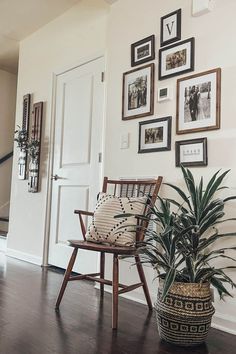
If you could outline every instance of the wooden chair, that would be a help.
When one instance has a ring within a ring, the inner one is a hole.
[[[139,287],[143,287],[144,292],[149,309],[150,311],[152,308],[152,304],[144,272],[136,247],[121,247],[104,245],[86,241],[85,237],[86,231],[85,225],[83,217],[91,216],[94,214],[88,211],[76,210],[73,213],[78,214],[81,228],[84,240],[69,240],[69,245],[74,248],[72,255],[70,259],[56,303],[55,309],[58,310],[66,287],[69,281],[80,280],[84,279],[99,282],[100,284],[100,293],[103,298],[104,292],[104,285],[112,285],[112,328],[117,330],[118,314],[118,295],[131,291]],[[162,177],[156,178],[158,179],[137,181],[123,180],[110,180],[105,176],[102,190],[103,192],[122,197],[135,197],[149,195],[151,204],[155,204],[162,181]],[[78,251],[78,249],[83,249],[100,252],[100,272],[91,274],[71,275]],[[134,257],[140,279],[139,283],[127,286],[119,283],[119,257],[124,255]],[[113,277],[112,281],[104,279],[105,265],[105,253],[109,253],[113,254]],[[142,241],[144,237],[144,233],[141,229],[136,232],[136,241]],[[148,227],[148,222],[146,222],[145,227]],[[147,211],[147,207],[144,213],[144,215]]]

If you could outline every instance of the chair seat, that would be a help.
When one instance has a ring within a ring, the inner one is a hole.
[[[76,248],[84,249],[93,251],[110,253],[114,254],[127,255],[134,255],[138,252],[137,251],[136,247],[128,247],[114,246],[102,244],[95,243],[87,241],[79,240],[68,240],[70,246]]]

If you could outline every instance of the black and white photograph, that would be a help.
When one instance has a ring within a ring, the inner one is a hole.
[[[176,53],[172,53],[168,55],[167,54],[166,61],[166,70],[174,69],[186,65],[187,57],[187,51],[188,50],[184,49],[183,50],[175,52]]]
[[[173,87],[171,86],[165,86],[167,87],[162,87],[158,88],[158,102],[160,102],[170,100],[173,98]]]
[[[159,49],[159,80],[161,80],[192,71],[194,70],[195,48],[195,38],[191,38],[184,41],[182,41],[170,46]]]
[[[177,134],[206,130],[217,129],[221,126],[220,125],[220,69],[215,69],[206,72],[188,77],[177,81]]]
[[[155,128],[149,128],[145,129],[145,144],[150,144],[163,142],[163,127],[157,127]]]
[[[139,148],[138,153],[144,153],[161,151],[170,150],[171,148],[171,125],[172,117],[163,117],[165,118],[160,118],[142,122],[139,123]]]
[[[211,82],[209,81],[200,84],[187,87],[185,87],[185,99],[184,122],[188,122],[200,120],[209,119],[211,115]]]
[[[122,119],[125,120],[141,117],[147,116],[153,114],[154,104],[154,64],[150,64],[137,69],[132,70],[123,74],[123,93],[122,97],[123,101],[122,108]]]
[[[146,106],[147,100],[147,74],[143,76],[137,77],[134,82],[129,83],[128,88],[128,109],[130,110],[139,108],[143,106]]]
[[[152,35],[150,36],[145,38],[132,44],[131,47],[131,67],[136,66],[155,59],[155,37],[156,36]]]
[[[208,162],[207,147],[207,138],[200,138],[198,139],[184,140],[180,141],[176,141],[175,146],[176,150],[176,167],[180,167],[182,165],[185,167],[203,166],[207,166]]]
[[[161,18],[161,46],[169,45],[170,44],[179,40],[181,40],[181,9],[179,9],[175,11],[170,13],[169,14],[162,17]]]

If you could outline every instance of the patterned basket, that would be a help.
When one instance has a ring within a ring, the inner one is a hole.
[[[163,281],[161,281],[159,287],[157,301],[155,305],[158,328],[160,337],[168,342],[182,346],[192,346],[199,345],[205,341],[211,324],[212,317],[215,311],[212,305],[210,287],[209,283],[200,284],[194,283],[181,283],[175,282],[172,286],[164,301],[161,300],[163,285]]]

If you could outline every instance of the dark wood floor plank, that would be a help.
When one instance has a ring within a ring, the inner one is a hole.
[[[67,288],[58,313],[54,311],[55,300],[64,275],[51,270],[43,270],[39,267],[23,262],[8,258],[6,263],[3,255],[0,259],[0,354],[136,354],[183,354],[187,353],[196,354],[234,354],[236,345],[236,337],[223,332],[212,329],[206,344],[198,348],[188,349],[175,347],[161,341],[158,337],[154,315],[149,314],[146,306],[135,303],[125,299],[119,299],[119,328],[117,332],[111,330],[111,294],[104,293],[104,298],[100,300],[100,291],[95,289],[92,284],[84,281],[76,282],[70,282]]]

